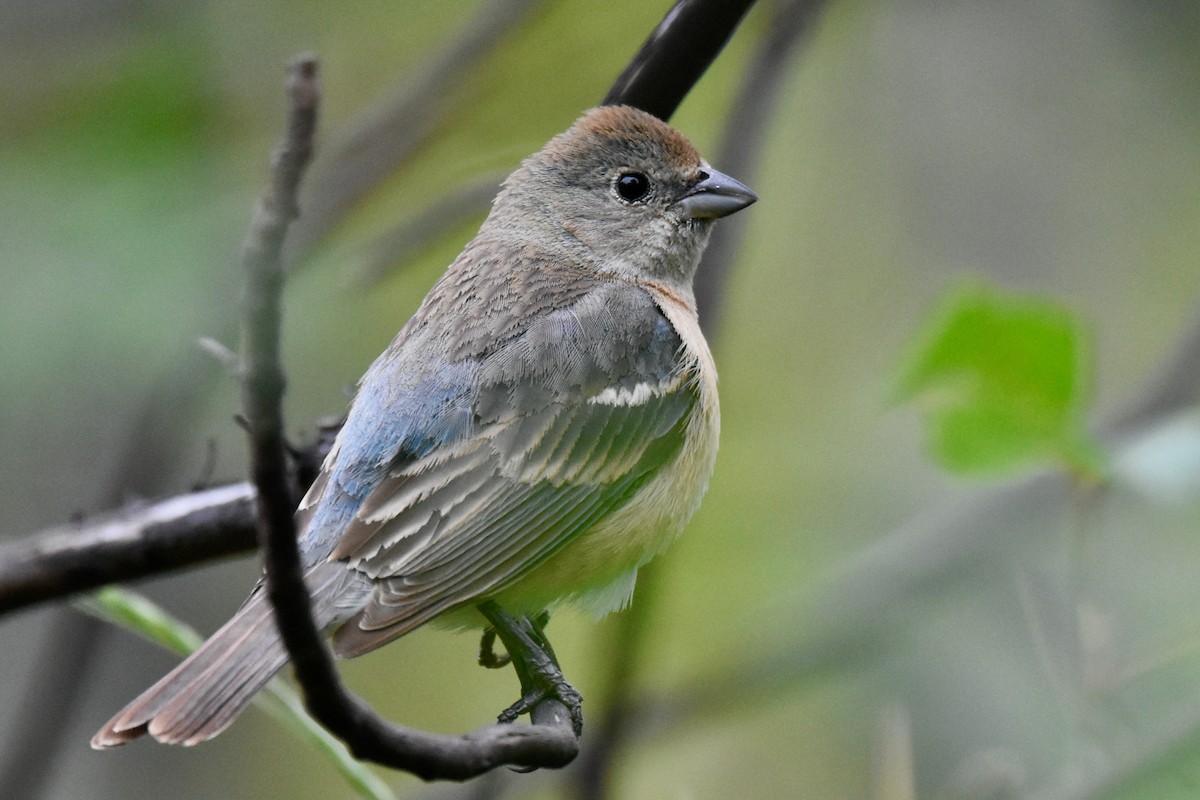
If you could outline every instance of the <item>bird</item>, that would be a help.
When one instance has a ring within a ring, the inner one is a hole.
[[[646,111],[616,104],[591,109],[526,160],[503,182],[484,223],[361,380],[341,431],[295,516],[314,620],[340,658],[363,655],[431,621],[453,629],[481,629],[480,603],[494,603],[508,614],[532,616],[569,603],[600,615],[628,604],[638,570],[676,538],[701,503],[714,466],[720,429],[716,366],[698,320],[692,282],[715,220],[750,206],[758,196],[739,181],[712,168],[681,132]],[[188,658],[113,717],[91,740],[96,749],[112,748],[147,734],[165,744],[194,745],[221,733],[288,659],[261,581],[234,616]]]

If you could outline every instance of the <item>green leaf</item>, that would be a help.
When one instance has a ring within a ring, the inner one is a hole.
[[[897,399],[916,404],[924,410],[930,449],[935,459],[948,471],[963,474],[1003,474],[1049,462],[1090,478],[1100,471],[1099,449],[1084,435],[1082,420],[1089,389],[1086,365],[1089,359],[1087,338],[1078,320],[1064,307],[1047,300],[1004,294],[978,285],[952,293],[917,337],[896,384]]]
[[[307,741],[328,758],[351,787],[362,797],[371,800],[395,800],[395,796],[388,786],[363,763],[353,758],[342,743],[308,715],[297,692],[276,678],[253,701],[299,738]],[[194,630],[142,595],[110,585],[74,600],[74,605],[83,612],[132,631],[155,643],[181,655],[189,654],[204,641]]]

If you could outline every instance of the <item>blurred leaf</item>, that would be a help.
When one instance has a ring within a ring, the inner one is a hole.
[[[353,758],[342,743],[327,731],[308,714],[301,699],[295,690],[276,678],[252,701],[301,739],[306,740],[329,758],[350,786],[362,797],[374,800],[394,800],[395,794],[365,764]],[[77,599],[75,604],[81,611],[134,632],[155,643],[180,655],[186,655],[199,647],[204,640],[195,630],[148,599],[134,592],[113,586],[109,586]]]
[[[899,400],[918,403],[925,411],[932,456],[948,471],[963,474],[1002,474],[1048,459],[1088,476],[1099,472],[1098,450],[1084,435],[1081,419],[1088,389],[1085,368],[1088,359],[1086,338],[1080,323],[1069,311],[1050,301],[1002,294],[985,287],[973,287],[954,293],[932,317],[901,372],[895,393]]]

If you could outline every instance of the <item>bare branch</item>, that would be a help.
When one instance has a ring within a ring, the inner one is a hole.
[[[740,671],[736,683],[717,681],[669,706],[655,705],[654,710],[714,714],[728,708],[727,701],[743,704],[747,695],[785,682],[790,685],[813,671],[843,663],[865,641],[879,645],[863,632],[877,630],[868,620],[903,594],[917,592],[939,577],[952,574],[979,555],[986,529],[975,535],[976,522],[1011,508],[1031,505],[1045,507],[1061,501],[1060,487],[1051,480],[1040,479],[1018,487],[967,497],[948,510],[895,532],[831,586],[822,597],[854,600],[836,620],[831,601],[820,616],[828,624],[814,637],[777,654],[777,661],[751,665],[751,677]],[[98,523],[57,529],[0,550],[0,611],[90,588],[101,583],[154,573],[224,554],[250,549],[252,492],[243,483],[240,495],[210,507],[202,504],[224,490],[185,496]],[[1131,410],[1106,429],[1115,437],[1160,419],[1196,402],[1200,369],[1200,326],[1193,326],[1157,381],[1147,388]],[[467,759],[482,757],[493,728],[463,739]],[[883,575],[880,591],[866,596],[849,591],[869,575]],[[945,557],[938,562],[916,561],[905,556],[930,552],[929,542],[950,547],[932,549]],[[189,511],[165,521],[149,518],[182,502]],[[637,73],[633,64],[622,79],[639,83],[654,71]],[[1180,729],[1185,732],[1196,727],[1194,713],[1190,710]],[[496,749],[519,748],[519,743],[507,742]],[[102,531],[117,531],[117,538],[109,539]],[[501,729],[509,734],[520,729]]]
[[[88,521],[51,528],[0,548],[0,613],[10,612],[32,604],[61,598],[110,583],[126,581],[253,550],[255,546],[253,488],[246,482],[173,497],[153,504],[128,507]]]

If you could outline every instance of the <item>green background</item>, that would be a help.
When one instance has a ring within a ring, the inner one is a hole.
[[[758,191],[713,346],[721,373],[722,447],[707,500],[686,534],[655,566],[645,601],[646,645],[622,690],[672,698],[708,686],[686,713],[659,714],[615,755],[614,798],[875,797],[1066,797],[1070,776],[1126,775],[1130,782],[1086,797],[1194,797],[1200,775],[1188,712],[1200,699],[1198,422],[1187,416],[1141,450],[1109,453],[1120,469],[1105,494],[1021,494],[1022,478],[948,478],[926,452],[920,414],[890,401],[908,343],[946,293],[970,281],[1049,299],[1080,319],[1091,340],[1089,421],[1099,422],[1138,398],[1193,316],[1200,278],[1200,8],[1195,2],[1038,0],[984,3],[847,1],[831,3],[790,62],[754,175],[737,175]],[[240,480],[245,470],[236,385],[194,342],[205,335],[235,346],[231,325],[239,293],[238,249],[283,119],[282,64],[302,50],[321,55],[325,95],[321,143],[333,141],[430,62],[478,4],[434,2],[16,2],[0,11],[0,537],[15,538],[136,496],[168,496],[205,480]],[[358,280],[376,236],[473,177],[509,169],[602,96],[669,3],[547,1],[446,94],[452,106],[411,164],[382,182],[295,273],[285,296],[288,430],[302,438],[320,417],[342,412],[353,384],[479,224],[473,216],[367,292]],[[351,797],[330,766],[254,711],[218,740],[189,751],[140,743],[110,754],[89,751],[86,739],[115,709],[171,666],[173,657],[116,631],[100,647],[55,764],[48,798]],[[453,733],[481,726],[514,698],[513,676],[474,667],[476,638],[423,630],[343,668],[348,681],[391,720]],[[763,1],[673,120],[714,163],[727,110],[774,7]],[[141,583],[139,588],[205,631],[235,609],[258,568],[249,558]],[[588,720],[601,719],[619,618],[596,621],[566,612],[549,629],[568,675],[588,699]],[[36,609],[0,622],[0,720],[20,704],[58,609]],[[501,775],[498,787],[514,797],[563,797],[561,775]],[[383,773],[403,797],[469,797],[471,787],[426,787],[410,777]],[[22,733],[0,723],[0,754]]]

